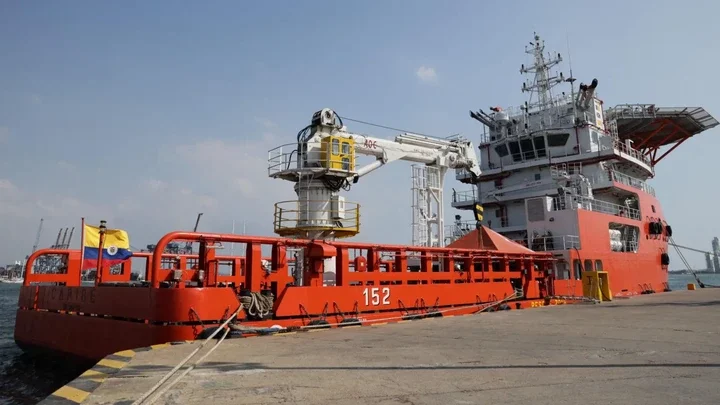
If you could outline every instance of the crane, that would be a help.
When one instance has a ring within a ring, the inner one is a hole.
[[[35,241],[32,250],[31,254],[34,253],[37,249],[39,245],[40,238],[42,230],[43,223],[44,219],[42,217],[40,220],[40,223],[37,231]]]
[[[311,238],[327,238],[352,236],[359,231],[359,227],[351,228],[341,222],[347,218],[344,198],[338,194],[342,190],[348,190],[363,177],[389,163],[400,160],[421,164],[438,169],[438,175],[426,186],[436,207],[434,215],[428,221],[428,228],[434,223],[437,227],[436,236],[429,229],[426,244],[430,246],[444,240],[443,205],[442,193],[445,175],[448,169],[465,169],[475,177],[481,174],[473,143],[462,138],[442,139],[408,133],[397,135],[394,141],[351,132],[343,125],[341,117],[333,110],[325,108],[314,113],[310,124],[298,133],[295,149],[288,153],[288,145],[269,151],[269,176],[293,181],[298,200],[296,209],[297,223],[295,227],[282,226],[282,222],[289,209],[284,210],[276,204],[275,221],[275,231],[281,235]],[[355,167],[355,154],[375,157],[374,161],[359,168]]]
[[[203,214],[201,211],[197,216],[195,225],[193,231],[193,232],[197,232],[198,227],[200,219]],[[185,250],[188,254],[192,253],[192,242],[187,242],[185,246]]]

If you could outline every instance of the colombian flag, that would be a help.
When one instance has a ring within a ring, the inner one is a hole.
[[[103,266],[119,264],[132,257],[128,235],[126,231],[115,229],[106,229],[103,244],[102,254]],[[96,268],[99,256],[100,228],[89,225],[84,225],[84,248],[83,270],[91,268]]]

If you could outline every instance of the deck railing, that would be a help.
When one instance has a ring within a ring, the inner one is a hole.
[[[232,284],[237,288],[258,291],[276,284],[278,296],[293,279],[291,271],[297,260],[290,252],[295,248],[304,250],[303,260],[309,260],[310,268],[321,268],[336,273],[336,286],[372,282],[377,285],[387,282],[391,284],[420,284],[424,282],[475,282],[475,274],[463,274],[452,270],[456,264],[461,268],[470,269],[476,261],[483,264],[477,268],[477,279],[481,281],[483,272],[490,268],[492,263],[500,264],[499,269],[507,268],[499,262],[506,260],[527,260],[529,255],[485,250],[397,245],[381,245],[369,243],[291,239],[245,235],[183,232],[173,232],[164,236],[156,246],[155,251],[162,252],[171,241],[199,242],[204,247],[204,253],[189,255],[154,254],[149,252],[135,252],[132,258],[145,260],[145,276],[141,286],[157,288],[200,287],[222,287]],[[69,286],[81,286],[80,250],[41,249],[31,255],[26,266],[25,286],[37,284],[57,284]],[[49,253],[68,257],[66,272],[59,274],[37,274],[32,271],[34,262],[39,256]],[[131,284],[131,259],[123,263],[124,271],[119,274],[111,274],[109,266],[105,264],[93,284]],[[216,256],[218,243],[244,243],[245,256]],[[301,286],[322,286],[323,272],[305,271]],[[423,271],[418,274],[407,266],[409,257],[419,257]],[[552,257],[545,254],[532,255],[536,263],[552,263]],[[504,271],[506,279],[522,277],[519,270]],[[429,274],[433,265],[442,262],[445,271]],[[220,274],[220,264],[227,265],[233,270],[230,274]],[[328,264],[327,258],[337,258],[332,264]],[[389,254],[394,260],[381,260]],[[322,312],[322,304],[316,310]]]
[[[574,249],[580,249],[580,238],[576,235],[560,235],[558,236],[546,236],[533,238],[530,246],[531,250],[540,251],[567,250]]]
[[[644,181],[614,170],[604,172],[600,173],[590,178],[591,184],[601,184],[606,182],[613,181],[621,183],[643,191],[654,196],[656,195],[653,187],[649,185]]]
[[[617,139],[613,139],[613,147],[616,152],[620,152],[624,154],[628,155],[644,163],[650,167],[652,167],[652,162],[650,157],[633,148],[629,147],[624,143]]]
[[[640,210],[613,203],[596,199],[580,196],[573,197],[573,200],[557,196],[553,198],[552,211],[573,210],[581,209],[629,218],[636,220],[641,220]]]
[[[457,192],[453,192],[452,203],[458,203],[473,202],[477,201],[475,189],[471,189],[473,190],[469,190]]]

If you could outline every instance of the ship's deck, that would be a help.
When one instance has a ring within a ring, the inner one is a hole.
[[[636,105],[619,105],[607,111],[607,118],[616,120],[618,137],[623,140],[630,139],[633,143],[633,147],[651,156],[653,165],[657,163],[664,157],[683,142],[693,136],[719,125],[719,121],[702,107],[659,107],[653,104],[638,104]],[[658,158],[657,153],[660,147],[674,145]]]

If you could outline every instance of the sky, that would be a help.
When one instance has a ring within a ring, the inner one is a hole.
[[[0,8],[0,265],[24,258],[32,248],[40,219],[44,219],[40,247],[52,245],[60,227],[80,227],[81,216],[91,225],[106,219],[109,227],[129,230],[132,246],[142,248],[173,230],[192,230],[198,211],[204,213],[198,230],[230,233],[233,221],[251,234],[272,235],[273,203],[296,198],[291,183],[267,177],[267,150],[292,142],[317,109],[332,108],[343,116],[441,137],[459,133],[478,143],[481,127],[467,112],[494,105],[509,106],[524,103],[520,65],[530,61],[523,48],[537,31],[546,42],[546,49],[571,56],[574,77],[583,82],[599,79],[598,94],[608,106],[626,103],[654,103],[660,106],[701,106],[720,118],[720,100],[715,92],[720,26],[715,23],[720,6],[715,2],[633,2],[486,2],[476,1],[256,2],[214,1],[209,3],[158,1],[91,2],[2,1]],[[656,166],[656,178],[651,180],[677,243],[709,250],[711,238],[720,234],[715,214],[720,195],[715,179],[720,128],[715,128],[684,143]],[[411,170],[409,162],[395,162],[363,178],[347,196],[361,205],[361,232],[356,239],[381,243],[411,243]],[[395,132],[346,121],[349,129],[389,139]],[[450,208],[451,188],[465,189],[450,172],[447,179],[446,206],[448,224],[457,211]],[[702,254],[686,253],[692,265],[704,269]],[[679,259],[673,254],[671,268],[681,268]],[[77,232],[72,245],[80,244]]]

